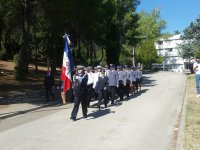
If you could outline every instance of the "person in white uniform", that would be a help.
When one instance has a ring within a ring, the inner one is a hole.
[[[123,101],[124,93],[124,89],[125,91],[124,86],[126,82],[126,72],[122,70],[124,69],[120,66],[117,67],[118,75],[118,79],[119,81],[117,91],[121,101],[122,99]]]
[[[134,66],[132,66],[131,69],[131,84],[130,88],[131,90],[131,94],[134,95],[135,94],[136,84],[136,70]]]
[[[137,87],[137,93],[139,89],[141,91],[142,77],[142,72],[139,67],[138,67],[136,71],[136,75]]]
[[[85,68],[86,73],[88,76],[87,88],[88,92],[87,103],[87,107],[90,107],[91,98],[92,98],[93,89],[94,75],[92,71],[91,72],[92,67],[90,66],[86,67]]]
[[[125,90],[125,94],[128,100],[130,91],[131,75],[131,73],[129,68],[128,65],[125,65],[124,68],[125,74],[126,72],[126,77]]]
[[[118,87],[119,80],[118,79],[118,74],[116,70],[115,71],[115,66],[112,64],[110,64],[110,70],[107,71],[107,75],[109,80],[108,83],[109,81],[109,92],[111,96],[111,104],[114,104],[116,89],[116,87]]]
[[[102,68],[99,64],[96,68],[96,71],[93,75],[94,79],[93,77],[94,81],[93,79],[93,88],[95,92],[95,98],[97,101],[98,97],[98,90],[96,85],[98,81],[101,74],[101,70]]]

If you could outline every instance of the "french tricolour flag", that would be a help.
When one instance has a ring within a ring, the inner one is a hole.
[[[71,52],[69,46],[70,44],[69,35],[65,34],[63,37],[65,40],[65,44],[63,58],[63,63],[62,68],[61,79],[62,79],[64,83],[64,87],[63,91],[65,92],[70,89],[72,82],[71,72],[74,68],[74,65],[73,60],[71,54]]]

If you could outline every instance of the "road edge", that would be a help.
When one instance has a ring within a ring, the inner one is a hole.
[[[181,99],[180,106],[180,110],[179,108],[178,114],[174,128],[174,131],[171,143],[170,144],[169,150],[182,150],[183,148],[184,135],[185,121],[185,116],[187,103],[188,97],[188,79],[186,74],[185,78],[186,77],[183,91],[183,95]]]
[[[39,110],[43,108],[44,108],[55,105],[59,105],[60,104],[61,105],[59,101],[54,101],[56,102],[53,102],[41,105],[42,106],[36,106],[32,108],[24,110],[18,111],[14,113],[9,114],[1,116],[0,117],[0,121],[4,121],[3,120],[11,118],[17,116],[29,113],[34,111]]]

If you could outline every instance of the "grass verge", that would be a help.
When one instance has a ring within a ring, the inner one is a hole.
[[[187,85],[188,98],[187,100],[185,124],[184,139],[184,150],[200,150],[200,98],[196,97],[197,94],[196,91],[195,79],[195,75],[190,75],[188,76]]]

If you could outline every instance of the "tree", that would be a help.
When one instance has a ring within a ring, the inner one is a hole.
[[[184,28],[183,35],[182,34],[181,38],[184,42],[183,43],[179,45],[180,55],[181,55],[183,59],[184,58],[190,59],[190,58],[195,56],[196,53],[198,56],[198,51],[200,47],[200,29],[199,31],[200,25],[200,15],[196,20],[195,22],[191,22],[189,26],[185,29]]]
[[[138,62],[142,62],[145,66],[146,68],[150,68],[153,62],[154,63],[158,63],[159,59],[160,59],[155,48],[155,41],[153,40],[147,40],[149,41],[144,41],[144,43],[137,47],[137,60]]]
[[[140,16],[140,18],[138,22],[139,26],[138,29],[137,29],[141,36],[137,37],[141,40],[138,45],[137,43],[136,50],[136,55],[137,61],[144,64],[144,66],[149,67],[150,67],[152,63],[156,63],[158,58],[159,61],[159,55],[158,57],[157,52],[154,44],[157,40],[163,36],[162,31],[165,28],[166,22],[160,18],[160,10],[158,9],[154,9],[151,13],[147,13],[143,11],[139,14]]]
[[[200,58],[200,48],[198,49],[196,49],[195,54],[194,54],[196,58]]]
[[[18,35],[19,35],[20,31],[20,19],[19,21],[20,16],[19,9],[16,2],[15,3],[11,1],[1,0],[0,3],[0,42],[0,50],[1,56],[4,55],[3,57],[7,57],[4,59],[12,59],[12,55],[18,52],[19,50],[20,40],[21,40]],[[14,37],[17,36],[18,36],[18,38]]]
[[[178,44],[179,55],[184,59],[192,59],[190,58],[194,57],[195,49],[196,49],[193,45],[191,41],[184,41],[184,42],[179,45]]]
[[[129,54],[125,56],[131,58],[132,56],[130,52],[129,51],[131,50],[130,46],[132,46],[136,44],[136,37],[137,33],[136,30],[137,26],[138,16],[135,12],[137,5],[139,5],[139,1],[137,0],[120,0],[115,2],[116,8],[116,13],[110,25],[110,29],[108,30],[106,38],[107,42],[106,46],[107,58],[107,63],[119,64],[119,58],[120,58],[122,63],[126,63],[130,61],[125,62],[124,59],[124,54]]]
[[[0,0],[0,33],[1,47],[0,54],[4,52],[12,56],[17,53],[19,54],[18,68],[27,72],[29,62],[35,62],[36,70],[38,61],[43,61],[50,65],[53,72],[55,71],[57,65],[61,65],[63,52],[64,43],[62,36],[65,32],[69,34],[72,42],[73,54],[76,64],[95,65],[109,63],[119,64],[121,62],[125,63],[130,62],[132,56],[131,52],[132,46],[136,45],[137,42],[136,37],[137,33],[136,28],[137,28],[138,14],[134,12],[140,0],[100,0],[96,1],[92,0],[76,0],[70,1],[62,0],[58,1],[54,0],[50,1],[46,0]],[[123,59],[127,57],[129,59]]]
[[[181,34],[181,32],[177,30],[176,31],[175,29],[174,34]]]

